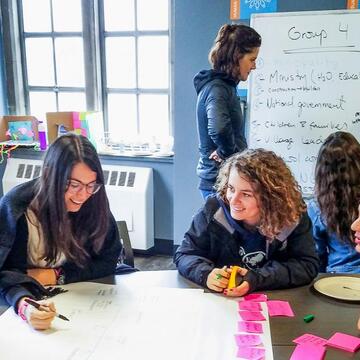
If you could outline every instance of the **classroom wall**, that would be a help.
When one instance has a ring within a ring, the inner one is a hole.
[[[198,159],[198,146],[195,111],[196,103],[196,94],[193,84],[193,77],[200,70],[209,68],[207,56],[217,32],[220,26],[229,21],[229,1],[219,0],[212,1],[202,0],[181,0],[175,2],[175,31],[174,93],[174,113],[175,147],[174,176],[174,243],[179,244],[183,238],[183,234],[189,227],[192,217],[202,204],[202,199],[198,189],[198,179],[196,175],[196,167]]]

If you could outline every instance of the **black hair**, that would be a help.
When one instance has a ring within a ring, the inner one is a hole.
[[[44,239],[44,259],[49,265],[55,261],[60,253],[64,254],[68,260],[72,261],[82,267],[89,256],[89,248],[96,253],[102,248],[109,224],[110,209],[104,186],[104,178],[99,158],[95,148],[85,136],[72,134],[67,134],[58,138],[48,149],[43,164],[42,174],[38,182],[36,194],[29,207],[35,214],[42,228]],[[77,213],[68,213],[65,202],[65,195],[73,167],[79,163],[84,163],[97,174],[96,182],[103,185],[97,193],[93,195],[83,204]]]

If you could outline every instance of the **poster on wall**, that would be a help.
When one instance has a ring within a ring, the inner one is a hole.
[[[359,4],[360,6],[359,0],[347,0],[347,9],[360,9],[360,8]]]
[[[243,20],[250,19],[251,14],[277,12],[277,0],[230,0],[230,20]],[[352,0],[357,1],[359,0]]]

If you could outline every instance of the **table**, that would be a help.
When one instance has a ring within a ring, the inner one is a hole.
[[[274,359],[279,360],[288,360],[295,347],[291,340],[305,333],[311,333],[321,337],[328,338],[335,332],[342,332],[356,336],[360,335],[356,327],[357,320],[360,314],[360,305],[357,303],[349,303],[343,302],[323,296],[313,291],[311,286],[297,287],[299,288],[281,290],[267,291],[265,292],[270,300],[284,300],[289,301],[295,313],[295,317],[291,318],[279,317],[270,318],[271,334],[273,347]],[[180,276],[176,270],[170,270],[166,271],[147,271],[98,279],[99,282],[111,284],[122,284],[122,286],[141,289],[145,287],[153,287],[199,288],[198,286]],[[343,351],[328,348],[325,359],[326,360],[360,359],[360,350],[354,355]],[[311,323],[304,323],[303,317],[308,314],[312,314],[316,317]],[[1,298],[0,303],[0,314],[8,308]]]

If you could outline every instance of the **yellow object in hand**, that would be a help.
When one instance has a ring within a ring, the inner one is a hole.
[[[236,278],[237,272],[239,268],[239,266],[233,266],[232,269],[229,280],[227,289],[231,289],[236,287]]]

